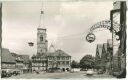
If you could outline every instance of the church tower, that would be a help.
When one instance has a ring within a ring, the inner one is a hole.
[[[48,30],[44,27],[43,22],[43,17],[44,13],[42,9],[41,8],[40,20],[39,27],[37,29],[37,54],[42,54],[47,52],[48,42],[46,38],[47,36],[46,31]]]
[[[38,31],[37,34],[37,53],[41,53],[39,54],[46,53],[47,52],[48,42],[46,39],[47,35],[46,33],[46,29],[42,28],[38,28],[37,31]]]

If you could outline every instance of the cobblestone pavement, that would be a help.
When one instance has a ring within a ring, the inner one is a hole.
[[[17,76],[13,76],[8,79],[36,79],[34,78],[42,79],[40,78],[49,79],[47,78],[54,79],[67,79],[71,78],[69,79],[74,78],[81,78],[81,79],[85,78],[89,79],[98,78],[113,78],[115,77],[105,74],[99,74],[101,75],[95,74],[91,76],[86,75],[86,72],[82,71],[77,72],[72,73],[68,72],[56,73],[47,73],[43,72],[39,74],[34,73],[22,74]]]

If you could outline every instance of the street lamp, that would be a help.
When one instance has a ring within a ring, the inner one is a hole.
[[[95,39],[95,35],[93,33],[89,33],[86,37],[86,40],[90,43],[94,41]]]
[[[31,47],[35,46],[34,45],[34,43],[32,42],[28,42],[28,45]]]
[[[34,45],[34,43],[32,42],[28,42],[28,45],[31,47],[35,46]],[[33,65],[31,64],[30,64],[31,66]],[[31,71],[32,73],[32,68]]]

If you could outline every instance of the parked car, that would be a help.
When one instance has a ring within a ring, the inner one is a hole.
[[[80,71],[87,71],[87,69],[80,69]]]
[[[100,70],[96,73],[99,74],[103,74],[105,72],[102,70]]]
[[[8,76],[7,75],[6,71],[2,70],[1,74],[1,78]]]
[[[13,71],[13,75],[20,75],[20,71]]]
[[[11,77],[12,76],[12,72],[10,71],[7,72],[7,71],[2,70],[1,76],[2,78],[5,77]]]
[[[10,70],[8,73],[7,71],[7,76],[5,77],[11,77],[12,76],[12,72]]]
[[[95,72],[91,69],[88,69],[86,73],[86,75],[93,75],[94,73]]]

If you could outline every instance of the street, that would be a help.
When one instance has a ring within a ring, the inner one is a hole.
[[[101,75],[95,74],[91,76],[86,75],[86,72],[84,71],[80,71],[78,72],[70,73],[70,72],[56,73],[47,73],[43,72],[39,74],[33,73],[23,74],[16,76],[9,77],[9,79],[20,79],[20,78],[24,79],[22,78],[27,79],[31,79],[36,78],[41,79],[39,78],[49,79],[47,78],[54,79],[66,79],[77,78],[82,78],[80,79],[86,78],[86,79],[90,78],[88,79],[93,78],[91,79],[96,78],[113,78],[115,77],[105,74],[107,75],[103,74],[99,74]]]

